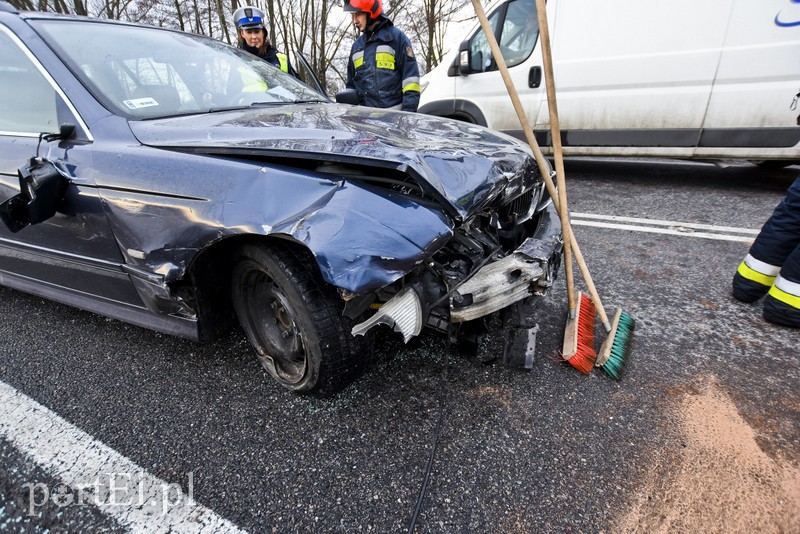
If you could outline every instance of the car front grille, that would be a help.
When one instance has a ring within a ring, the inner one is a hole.
[[[531,189],[514,199],[503,208],[508,209],[510,213],[515,214],[517,219],[521,216],[527,215],[530,210],[533,197],[533,190]]]
[[[535,188],[527,191],[503,205],[497,212],[499,224],[501,228],[508,229],[526,220],[530,217],[532,204],[534,202]]]

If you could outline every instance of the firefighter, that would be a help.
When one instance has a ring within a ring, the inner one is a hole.
[[[764,225],[756,238],[747,255],[739,266],[733,280],[733,296],[742,302],[753,302],[766,295],[763,308],[763,318],[770,322],[791,327],[800,328],[800,177],[798,177],[789,189],[787,194]]]
[[[410,41],[402,31],[395,27],[392,21],[383,15],[382,0],[344,0],[344,11],[351,13],[354,25],[362,32],[352,47],[347,67],[346,87],[356,90],[361,104],[373,107],[399,109],[413,112],[417,110],[420,96],[419,70]]]
[[[235,11],[233,17],[237,28],[239,48],[248,51],[293,76],[298,77],[286,54],[279,52],[269,41],[266,26],[266,15],[261,9],[250,6],[244,6]]]

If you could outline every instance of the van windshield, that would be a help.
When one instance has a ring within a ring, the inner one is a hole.
[[[538,37],[538,21],[535,0],[517,0],[509,3],[505,18],[499,43],[507,66],[512,67],[525,61],[531,55]]]
[[[501,49],[506,65],[510,68],[524,62],[531,54],[538,38],[538,21],[535,0],[512,0],[493,12],[489,18],[490,25]],[[470,44],[471,72],[483,72],[497,70],[497,65],[492,55],[491,49],[482,29],[479,29],[473,37]]]

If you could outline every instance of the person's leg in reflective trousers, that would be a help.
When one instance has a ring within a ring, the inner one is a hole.
[[[784,198],[764,225],[745,258],[740,264],[734,276],[732,287],[733,296],[742,302],[754,302],[768,293],[787,259],[800,244],[800,178],[797,177]],[[785,272],[783,278],[786,279]]]
[[[769,290],[764,302],[763,317],[770,322],[781,325],[800,328],[800,245],[798,245],[786,260],[772,286]]]

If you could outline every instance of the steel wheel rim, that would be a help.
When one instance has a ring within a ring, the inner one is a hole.
[[[244,287],[248,288],[246,305],[250,318],[251,329],[256,342],[258,357],[266,369],[278,379],[288,384],[298,384],[306,375],[308,364],[302,334],[297,322],[297,313],[284,292],[267,274],[259,270],[251,270],[244,277]]]

